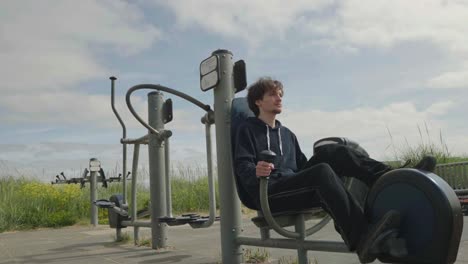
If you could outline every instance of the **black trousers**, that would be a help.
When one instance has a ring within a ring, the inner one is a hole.
[[[350,250],[354,250],[361,236],[367,228],[368,222],[362,208],[351,194],[346,189],[342,177],[355,177],[370,186],[383,174],[391,170],[389,166],[372,159],[345,145],[334,144],[327,146],[321,147],[299,172],[287,177],[280,177],[269,181],[269,194],[270,208],[274,212],[309,209],[315,207],[321,207],[331,215],[335,222],[335,226]]]

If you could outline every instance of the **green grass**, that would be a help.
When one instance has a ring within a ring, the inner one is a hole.
[[[58,227],[90,223],[90,194],[89,183],[81,190],[79,184],[73,184],[53,185],[32,179],[7,176],[0,178],[0,232],[29,229],[44,227]],[[172,180],[172,199],[173,211],[174,215],[190,212],[205,212],[209,210],[208,182],[207,177],[195,177],[193,173],[185,170],[184,174],[175,175]],[[98,198],[109,199],[112,194],[122,193],[121,183],[109,183],[108,189],[98,186]],[[137,209],[142,209],[148,206],[150,198],[149,189],[141,185],[137,189]],[[108,224],[107,209],[99,209],[99,224]],[[130,182],[128,182],[128,189],[130,189]],[[128,190],[127,200],[130,198]]]
[[[270,255],[270,254],[266,249],[262,248],[257,248],[253,249],[249,248],[245,248],[243,255],[243,262],[246,263],[269,263]]]
[[[127,242],[131,241],[130,234],[127,232],[123,232],[125,233],[122,233],[120,237],[112,236],[112,237],[114,241],[114,242],[119,243],[129,243]]]
[[[389,135],[391,143],[387,148],[391,148],[393,151],[393,157],[389,159],[407,162],[405,161],[410,161],[409,166],[413,166],[417,164],[421,159],[423,157],[427,155],[432,155],[437,159],[437,163],[441,164],[464,161],[468,161],[468,156],[459,156],[453,155],[450,151],[448,146],[445,141],[443,137],[442,132],[439,132],[438,142],[435,142],[430,135],[429,129],[425,123],[424,129],[424,133],[419,125],[417,126],[419,134],[419,142],[414,142],[411,145],[405,138],[405,145],[401,147],[397,147],[393,141],[393,137],[390,131],[388,130]]]
[[[438,165],[459,162],[464,162],[468,161],[468,156],[466,155],[457,156],[452,154],[449,150],[449,148],[444,139],[441,132],[439,132],[439,138],[436,142],[432,140],[427,125],[424,125],[425,131],[423,134],[421,127],[417,126],[420,138],[416,145],[412,145],[406,139],[406,144],[401,148],[397,148],[393,142],[392,134],[388,131],[392,144],[388,147],[393,149],[394,155],[392,159],[398,162],[389,162],[390,166],[395,167],[400,167],[399,161],[405,162],[409,161],[409,167],[413,167],[415,165],[426,155],[430,155],[435,157]],[[452,167],[436,168],[435,173],[447,181],[452,188],[468,188],[468,170],[466,165],[464,172],[461,167],[456,168]]]
[[[141,246],[146,247],[152,247],[152,242],[150,238],[142,238],[144,239],[140,239],[137,243],[137,245],[141,247]]]
[[[290,258],[285,257],[282,257],[278,260],[278,264],[298,264],[298,262],[297,258],[289,257]],[[308,261],[308,264],[318,264],[318,261],[314,258],[313,258]]]

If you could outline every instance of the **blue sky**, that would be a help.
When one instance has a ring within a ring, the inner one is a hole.
[[[306,154],[311,156],[313,142],[325,136],[346,136],[356,140],[377,159],[392,159],[399,149],[429,141],[439,144],[440,133],[452,154],[461,155],[468,153],[468,125],[465,117],[468,101],[468,1],[403,1],[348,0],[286,1],[175,0],[169,1],[43,1],[0,1],[0,170],[4,173],[27,173],[48,178],[63,170],[79,174],[92,156],[101,159],[105,168],[110,170],[120,165],[120,127],[110,108],[110,75],[118,76],[116,106],[129,127],[128,137],[139,137],[147,132],[133,120],[125,106],[123,96],[130,86],[142,83],[158,83],[184,92],[208,104],[212,104],[212,92],[202,93],[199,87],[199,63],[218,48],[232,50],[235,60],[245,59],[249,84],[263,75],[281,79],[285,87],[284,112],[278,118],[296,133]],[[174,132],[172,140],[172,157],[175,163],[202,164],[206,163],[204,129],[199,120],[204,113],[192,105],[173,97],[174,103],[174,121],[166,126]],[[141,116],[146,116],[146,92],[141,92],[133,99]],[[148,162],[143,158],[142,167]],[[422,130],[422,139],[418,127]]]

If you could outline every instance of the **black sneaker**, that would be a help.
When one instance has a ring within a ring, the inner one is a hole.
[[[420,161],[420,162],[413,167],[416,169],[422,170],[430,172],[434,172],[436,165],[437,161],[436,161],[435,157],[431,156],[424,156]]]
[[[401,217],[399,212],[395,210],[390,210],[375,224],[370,226],[362,238],[357,246],[357,252],[361,263],[368,263],[372,262],[377,258],[378,250],[374,249],[379,246],[378,242],[380,243],[386,239],[381,235],[388,236],[392,234],[390,233],[396,232],[400,225]]]

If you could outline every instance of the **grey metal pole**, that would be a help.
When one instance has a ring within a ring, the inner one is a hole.
[[[91,224],[95,227],[97,226],[98,222],[98,209],[96,205],[94,205],[94,203],[97,199],[97,173],[100,169],[100,161],[95,158],[91,158],[89,162],[90,178],[90,198],[91,206],[90,210],[91,218]]]
[[[342,253],[350,253],[350,252],[347,246],[344,242],[333,241],[317,240],[304,240],[304,241],[293,239],[276,238],[272,238],[264,240],[258,238],[248,237],[238,237],[237,242],[243,245],[248,245],[258,247],[283,248],[284,249],[295,249],[302,248],[313,251],[320,251]]]
[[[115,103],[114,105],[115,97],[115,80],[117,80],[117,78],[113,76],[110,77],[111,83],[111,106],[113,111],[122,127],[122,139],[126,139],[126,129],[125,125],[120,116],[115,108]],[[127,151],[127,147],[126,143],[123,143],[123,147],[122,174],[123,180],[124,178],[125,179],[126,173],[126,165]],[[127,190],[126,181],[124,180],[123,183],[123,203],[126,204],[126,194]]]
[[[122,139],[126,139],[126,127],[122,119],[118,113],[115,107],[115,82],[117,78],[113,76],[110,77],[111,83],[111,105],[112,109],[122,128]],[[122,169],[122,177],[123,181],[122,185],[123,191],[123,203],[126,204],[126,194],[127,190],[126,185],[126,164],[127,146],[124,142],[123,145],[123,157],[122,164],[123,168]],[[122,238],[121,228],[117,228],[116,231],[116,237],[118,240]]]
[[[96,205],[94,205],[94,201],[98,200],[97,199],[97,175],[96,177],[97,172],[93,171],[91,171],[90,174],[90,192],[91,212],[91,226],[92,224],[95,228],[97,226],[98,222],[98,209]]]
[[[131,216],[132,222],[136,222],[137,220],[137,178],[138,164],[139,156],[140,144],[138,143],[134,145],[133,159],[132,168],[131,199],[132,205],[131,212]],[[139,228],[138,226],[134,226],[134,243],[136,246],[139,239]]]
[[[218,172],[218,180],[221,216],[221,234],[222,262],[225,264],[235,263],[240,264],[242,259],[241,247],[236,243],[237,238],[242,231],[241,218],[240,202],[235,189],[231,152],[231,141],[230,132],[231,126],[230,122],[231,104],[234,94],[233,65],[232,57],[233,55],[229,50],[218,50],[212,53],[219,57],[219,82],[218,86],[214,88],[214,105],[216,132],[216,141]]]
[[[296,217],[295,230],[296,232],[300,234],[300,238],[298,238],[302,241],[306,240],[305,239],[306,232],[304,215],[300,213],[300,215]],[[307,264],[309,263],[307,254],[307,250],[302,247],[298,247],[297,250],[298,260],[298,264]]]
[[[197,228],[206,228],[211,226],[214,222],[216,218],[216,203],[215,182],[213,174],[212,150],[211,125],[214,121],[214,112],[209,112],[202,118],[201,122],[205,124],[206,140],[207,165],[208,178],[209,192],[209,216],[208,220],[202,224],[195,226],[197,227],[191,226]]]
[[[123,183],[122,181],[123,195],[123,204],[127,205],[127,198],[126,200],[127,194],[127,182],[126,178],[127,172],[126,164],[127,156],[127,145],[125,142],[123,145],[123,160],[122,177]]]
[[[171,217],[172,217],[172,199],[171,190],[170,169],[170,154],[169,149],[170,151],[169,144],[169,138],[164,139],[165,159],[165,168],[166,188],[166,193],[167,211],[166,216]]]
[[[216,201],[215,182],[213,174],[213,170],[212,149],[211,124],[209,118],[210,114],[205,115],[208,117],[205,123],[206,144],[207,158],[207,166],[209,189],[209,220],[204,224],[204,228],[205,227],[211,226],[215,220],[216,216]]]
[[[148,147],[149,153],[150,192],[151,206],[152,240],[152,248],[155,249],[166,247],[167,234],[167,224],[159,222],[159,218],[164,216],[167,212],[166,205],[166,189],[164,153],[164,138],[159,137],[162,133],[158,135],[151,133],[149,136],[149,143]],[[148,94],[148,124],[159,132],[164,130],[163,114],[162,107],[164,103],[162,92],[152,92]]]

